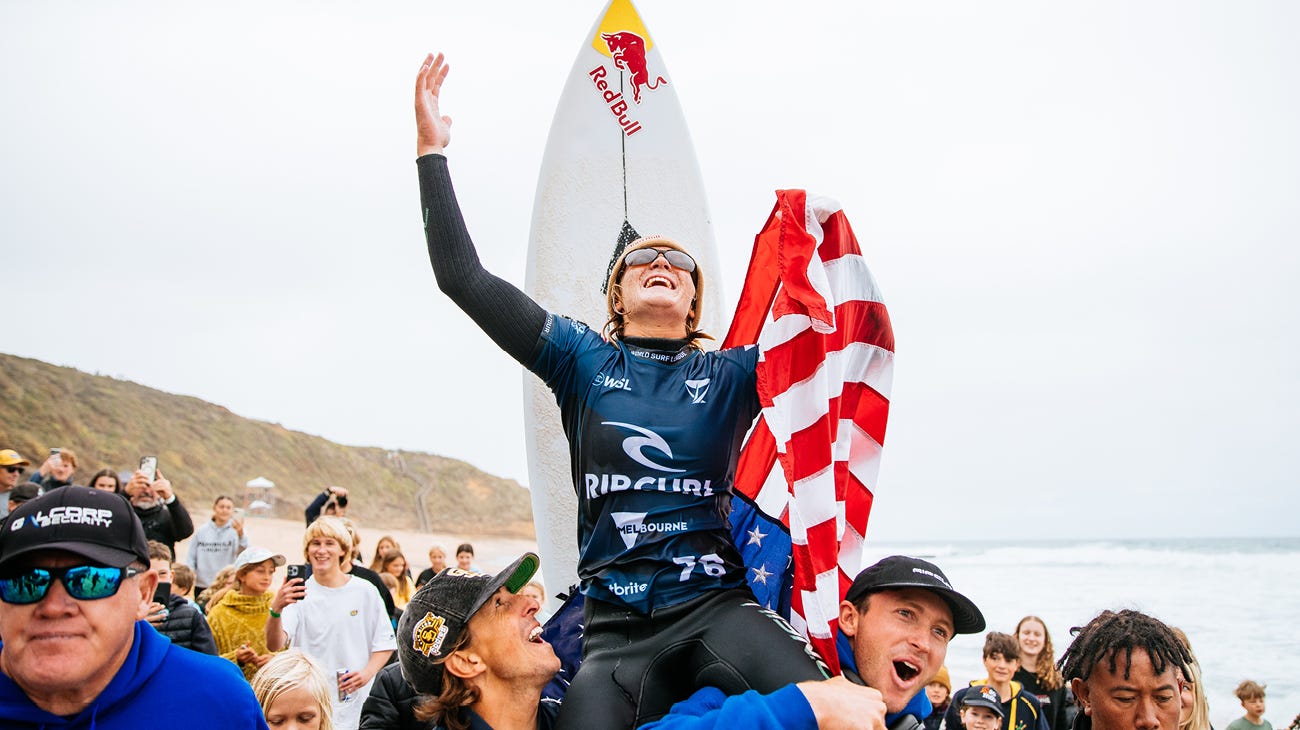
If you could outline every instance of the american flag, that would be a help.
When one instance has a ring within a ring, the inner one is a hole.
[[[758,236],[736,314],[723,347],[759,344],[758,389],[763,410],[746,443],[739,464],[732,515],[733,538],[747,564],[747,577],[761,603],[787,616],[834,671],[839,672],[835,644],[840,599],[862,566],[862,552],[886,427],[892,379],[894,340],[888,314],[845,215],[836,201],[799,190],[777,191],[777,204]]]

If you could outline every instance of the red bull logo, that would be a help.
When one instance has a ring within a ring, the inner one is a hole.
[[[641,36],[629,31],[621,31],[616,33],[602,33],[601,37],[612,55],[615,67],[628,71],[633,88],[634,103],[640,104],[642,87],[654,90],[667,82],[661,75],[651,82],[646,59],[646,42]]]
[[[602,41],[615,68],[626,73],[626,78],[631,83],[633,104],[639,105],[642,100],[642,90],[647,89],[652,91],[667,83],[663,76],[656,76],[652,81],[647,64],[647,44],[645,36],[629,30],[621,30],[614,32],[602,32],[598,34],[599,40],[594,42],[600,51],[599,45]],[[623,95],[621,80],[617,80],[606,65],[602,64],[589,71],[588,75],[625,135],[630,136],[642,129],[641,124],[627,113],[632,107]]]
[[[589,72],[589,76],[598,92],[600,92],[604,101],[608,104],[610,110],[626,136],[630,136],[641,129],[641,124],[627,115],[629,107],[622,94],[611,88],[607,80],[608,70],[603,64]]]

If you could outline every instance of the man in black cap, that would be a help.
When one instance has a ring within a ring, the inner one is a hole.
[[[527,552],[495,577],[450,567],[434,577],[413,596],[397,627],[397,645],[403,675],[414,689],[425,697],[416,705],[416,716],[448,730],[481,729],[515,727],[550,729],[559,705],[541,699],[542,690],[560,668],[560,662],[551,646],[541,639],[541,626],[535,616],[540,607],[533,597],[518,594],[538,569],[539,557]]]
[[[840,605],[838,650],[843,673],[851,678],[856,674],[866,686],[880,691],[888,713],[886,722],[892,726],[897,715],[912,714],[919,722],[931,709],[923,690],[943,666],[949,641],[957,634],[980,633],[986,628],[985,618],[971,600],[953,589],[945,574],[936,565],[920,559],[903,556],[892,556],[883,559],[861,572],[853,582]]]
[[[190,728],[266,728],[258,703],[238,670],[230,661],[177,648],[144,621],[158,578],[151,569],[143,527],[127,502],[114,493],[69,485],[21,504],[0,527],[0,716],[0,728],[89,727],[107,730],[156,726],[167,718],[186,718]]]
[[[924,691],[943,665],[949,641],[958,633],[980,633],[986,626],[981,612],[968,598],[954,590],[940,568],[924,560],[891,555],[859,573],[840,604],[837,650],[843,677],[788,686],[765,696],[753,692],[727,697],[711,687],[700,690],[689,699],[674,706],[670,714],[640,730],[723,730],[730,727],[802,729],[859,728],[916,730],[933,709]]]
[[[40,492],[40,486],[31,482],[26,482],[15,487],[9,492],[7,501],[8,505],[8,512],[12,512],[21,504],[38,496]]]

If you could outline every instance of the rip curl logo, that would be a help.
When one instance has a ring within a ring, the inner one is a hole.
[[[11,532],[19,530],[23,526],[26,521],[25,519],[17,519],[11,526]]]
[[[702,404],[706,402],[705,397],[708,391],[710,379],[690,380],[685,381],[685,386],[693,404]]]
[[[431,656],[438,656],[442,645],[449,631],[445,619],[427,611],[425,616],[416,624],[412,631],[412,648],[427,658]]]
[[[602,422],[602,425],[613,426],[630,430],[642,435],[630,436],[623,440],[623,450],[632,459],[640,465],[660,471],[672,473],[682,473],[685,469],[677,469],[661,465],[650,460],[642,451],[645,447],[650,447],[662,453],[671,459],[674,455],[665,439],[653,431],[631,424],[616,422]]]

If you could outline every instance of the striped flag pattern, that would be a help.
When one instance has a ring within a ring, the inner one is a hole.
[[[836,201],[799,190],[777,191],[777,204],[758,236],[736,315],[723,347],[759,345],[758,389],[763,410],[744,447],[737,473],[732,519],[733,537],[746,562],[749,581],[762,604],[785,615],[809,640],[829,666],[838,673],[835,643],[840,598],[862,567],[862,551],[884,439],[892,380],[894,340],[888,314],[845,215]]]

